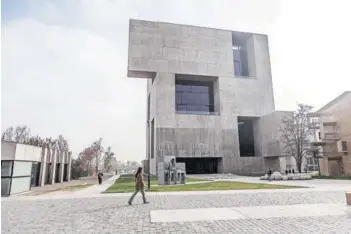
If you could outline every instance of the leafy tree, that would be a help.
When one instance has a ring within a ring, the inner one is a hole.
[[[301,173],[301,169],[303,160],[310,151],[310,145],[309,138],[313,131],[308,120],[307,114],[311,111],[313,107],[308,105],[302,104],[298,104],[297,110],[292,113],[292,115],[285,116],[282,120],[280,129],[281,135],[281,140],[287,150],[290,151],[291,155],[295,158],[298,171]]]

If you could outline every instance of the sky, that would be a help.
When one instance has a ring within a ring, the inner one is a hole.
[[[1,83],[1,125],[2,131],[9,126],[26,125],[30,127],[32,134],[43,136],[56,136],[62,133],[68,140],[74,156],[99,137],[103,137],[105,146],[110,145],[117,158],[121,160],[143,160],[146,156],[146,131],[145,127],[146,111],[146,80],[127,78],[128,26],[129,18],[177,23],[268,34],[269,40],[276,110],[294,110],[297,103],[309,104],[318,109],[345,91],[351,89],[351,68],[350,61],[351,47],[350,6],[347,0],[294,0],[145,0],[62,0],[58,1],[44,0],[2,0]]]

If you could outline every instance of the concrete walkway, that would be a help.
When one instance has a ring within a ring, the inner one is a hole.
[[[103,192],[111,186],[120,176],[121,175],[115,175],[110,178],[102,183],[101,185],[97,184],[84,189],[78,190],[80,191],[76,191],[70,194],[73,196],[78,195],[90,195],[99,194]]]

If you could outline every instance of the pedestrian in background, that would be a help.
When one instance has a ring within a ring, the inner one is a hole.
[[[100,171],[99,170],[98,177],[98,182],[100,186],[102,183],[103,173]]]

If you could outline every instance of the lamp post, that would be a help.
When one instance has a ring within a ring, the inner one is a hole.
[[[150,191],[150,167],[151,169],[150,164],[151,164],[150,159],[150,122],[151,121],[147,120],[148,132],[148,142],[147,140],[148,146],[148,153],[147,151],[148,157],[148,186],[147,184],[148,188],[148,191]]]

